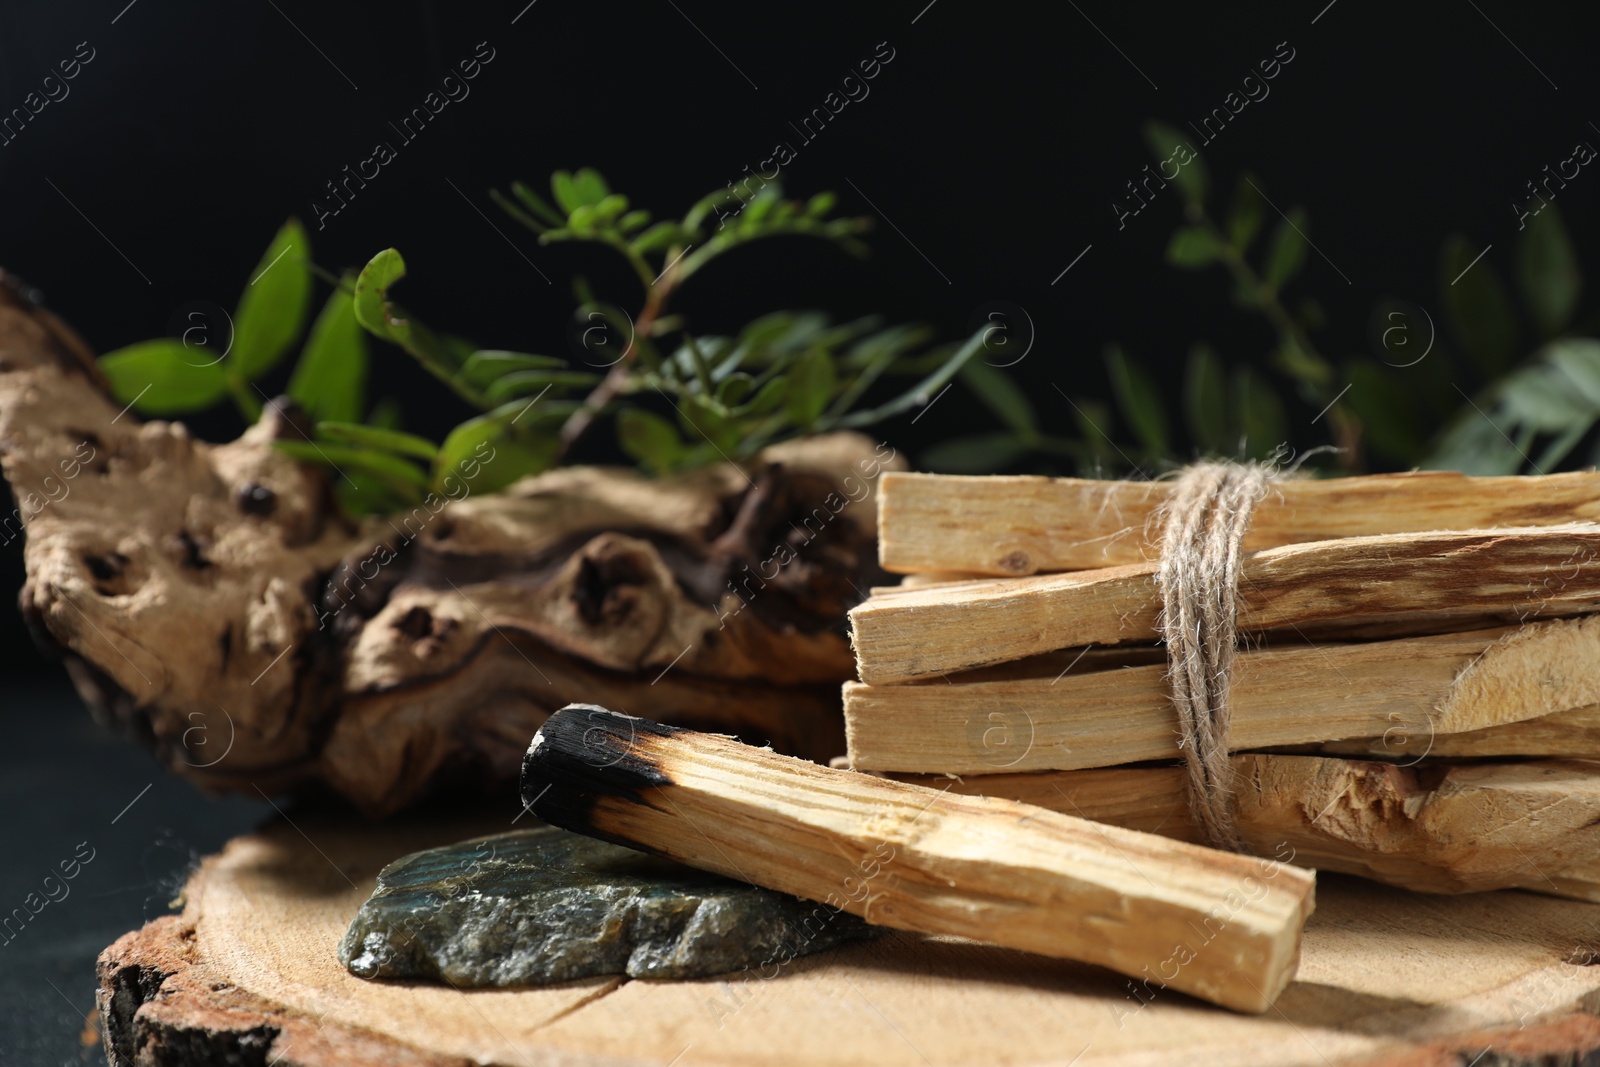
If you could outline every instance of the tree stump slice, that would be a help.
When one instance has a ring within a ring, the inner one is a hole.
[[[348,817],[296,815],[231,842],[191,876],[181,914],[161,918],[121,938],[101,956],[99,1001],[113,1067],[183,1067],[220,1062],[295,1067],[406,1065],[650,1065],[838,1064],[902,1067],[955,1064],[1314,1065],[1417,1067],[1577,1064],[1600,1054],[1600,928],[1593,905],[1513,891],[1446,897],[1424,896],[1339,876],[1323,876],[1297,979],[1270,1012],[1256,1017],[1228,1013],[1152,984],[1149,991],[1105,970],[967,942],[903,934],[737,975],[677,982],[592,978],[541,989],[459,991],[429,984],[367,981],[349,975],[335,959],[335,946],[384,863],[413,850],[505,829],[509,821],[460,818],[372,825]]]

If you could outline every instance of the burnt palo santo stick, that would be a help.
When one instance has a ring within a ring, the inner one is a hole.
[[[875,924],[931,934],[955,935],[1041,954],[1093,963],[1246,1012],[1264,1012],[1294,975],[1303,923],[1313,908],[1314,875],[1298,868],[1099,824],[1011,801],[964,796],[811,764],[719,736],[672,728],[589,705],[571,705],[553,714],[535,736],[524,760],[521,795],[532,813],[553,824],[851,912]]]

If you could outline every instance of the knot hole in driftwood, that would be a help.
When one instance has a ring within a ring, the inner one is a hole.
[[[579,616],[591,627],[621,625],[637,607],[658,561],[653,551],[644,543],[627,541],[603,535],[589,542],[579,556],[577,573],[572,583],[570,598]]]

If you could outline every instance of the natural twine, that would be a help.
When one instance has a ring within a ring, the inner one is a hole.
[[[1163,525],[1157,581],[1162,600],[1160,631],[1167,648],[1171,694],[1179,717],[1191,810],[1212,845],[1237,852],[1247,851],[1237,826],[1229,752],[1230,708],[1230,672],[1236,649],[1238,590],[1242,557],[1241,545],[1255,508],[1268,489],[1269,467],[1228,462],[1205,462],[1186,468],[1176,481],[1172,494],[1156,517]]]

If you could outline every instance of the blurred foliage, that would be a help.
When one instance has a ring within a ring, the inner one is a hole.
[[[1196,456],[1259,459],[1292,455],[1288,414],[1294,400],[1316,413],[1312,430],[1327,437],[1301,445],[1334,445],[1318,462],[1346,473],[1376,467],[1454,469],[1476,474],[1532,473],[1600,462],[1600,341],[1586,335],[1600,324],[1594,316],[1575,328],[1583,285],[1576,254],[1559,214],[1550,203],[1531,215],[1513,253],[1517,302],[1507,293],[1481,243],[1453,234],[1444,241],[1439,260],[1437,322],[1427,310],[1392,298],[1377,303],[1365,332],[1368,350],[1331,360],[1314,339],[1327,330],[1320,304],[1310,297],[1288,298],[1310,252],[1310,222],[1304,208],[1272,209],[1256,177],[1242,174],[1220,221],[1208,208],[1213,180],[1196,154],[1168,180],[1183,200],[1183,220],[1166,247],[1167,262],[1183,271],[1222,268],[1230,279],[1233,304],[1260,317],[1271,329],[1275,344],[1259,361],[1223,357],[1203,341],[1192,345],[1184,369],[1178,412],[1169,411],[1156,380],[1138,361],[1115,345],[1105,351],[1110,401],[1069,396],[1077,437],[1044,436],[1027,396],[1000,371],[977,360],[960,374],[1005,427],[943,443],[921,457],[932,469],[975,473],[1015,467],[1026,459],[1046,468],[1062,457],[1084,476],[1158,473]],[[1172,160],[1186,136],[1160,123],[1149,123],[1144,136],[1157,161]]]
[[[495,201],[543,242],[588,241],[612,247],[631,265],[645,292],[637,315],[596,299],[583,278],[576,279],[579,366],[549,355],[490,349],[425,325],[395,300],[391,290],[406,277],[406,262],[395,248],[380,252],[357,274],[338,278],[302,349],[287,391],[314,418],[314,435],[276,445],[297,458],[337,469],[336,491],[347,509],[361,515],[414,504],[460,480],[474,491],[493,491],[562,462],[576,441],[601,418],[611,418],[620,448],[649,472],[663,474],[729,460],[743,460],[787,437],[863,426],[924,406],[982,349],[982,333],[958,345],[931,345],[929,330],[869,318],[836,325],[818,312],[779,311],[759,318],[733,336],[695,335],[668,307],[674,293],[709,262],[753,240],[777,236],[817,236],[858,255],[868,220],[833,217],[834,196],[824,192],[804,202],[785,200],[776,181],[725,188],[697,201],[681,218],[657,222],[612,190],[595,170],[554,173],[549,201],[519,182]],[[110,353],[100,360],[118,397],[145,414],[172,415],[205,409],[231,396],[245,419],[258,418],[266,397],[257,383],[280,363],[305,330],[315,271],[305,230],[293,219],[279,231],[240,300],[229,345],[220,353],[190,338],[157,339]],[[477,413],[437,442],[400,430],[393,400],[367,406],[368,335],[404,350]],[[879,379],[910,375],[917,381],[888,402],[861,407]]]

